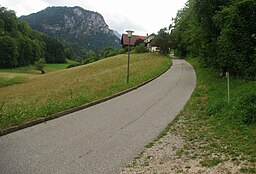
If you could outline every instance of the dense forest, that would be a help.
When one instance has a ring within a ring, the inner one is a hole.
[[[14,11],[8,10],[4,7],[0,7],[0,68],[12,68],[34,64],[34,62],[40,59],[44,59],[48,63],[61,63],[65,62],[64,48],[62,44],[56,40],[49,37],[47,35],[31,29],[28,23],[23,21],[18,20]]]
[[[171,47],[176,49],[179,56],[194,55],[192,56],[200,57],[204,65],[211,67],[223,72],[229,71],[234,75],[245,76],[255,78],[256,76],[256,0],[189,0],[184,8],[180,10],[170,26],[171,31],[170,38]]]

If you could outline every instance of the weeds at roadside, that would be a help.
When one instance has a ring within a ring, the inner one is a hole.
[[[186,106],[158,137],[148,144],[140,160],[142,165],[146,160],[147,153],[154,149],[154,153],[163,146],[157,146],[162,137],[171,134],[183,137],[185,141],[184,146],[176,148],[171,148],[176,152],[170,163],[162,159],[156,164],[163,165],[175,165],[167,172],[172,173],[189,173],[190,168],[194,168],[193,172],[206,173],[213,171],[219,173],[256,173],[256,122],[256,81],[251,81],[245,80],[235,77],[231,77],[231,100],[230,105],[227,101],[226,79],[223,77],[218,77],[218,74],[212,70],[201,67],[198,59],[189,58],[188,60],[195,68],[197,75],[197,86]],[[193,161],[191,166],[185,161]],[[142,168],[141,172],[149,169],[147,168]],[[139,170],[139,163],[135,169]],[[150,166],[154,165],[154,161],[151,165]]]
[[[216,78],[218,73],[212,73],[212,71],[201,68],[197,59],[187,59],[196,68],[198,81],[197,87],[185,108],[179,115],[173,124],[174,126],[170,130],[182,135],[189,143],[191,147],[200,148],[204,153],[200,155],[205,159],[200,162],[203,166],[210,167],[214,166],[227,160],[232,160],[233,159],[246,161],[250,165],[254,164],[250,161],[255,161],[256,153],[256,133],[255,135],[256,125],[254,121],[256,118],[256,98],[256,82],[254,81],[245,82],[241,79],[237,78],[231,78],[231,103],[227,104],[226,79],[220,78]],[[223,157],[212,157],[211,154],[221,154]],[[184,126],[178,127],[174,125],[181,125],[181,121]],[[189,153],[193,153],[193,150],[189,150]]]

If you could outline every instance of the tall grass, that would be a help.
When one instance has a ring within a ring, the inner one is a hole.
[[[256,161],[256,85],[256,81],[251,81],[235,77],[231,77],[231,100],[228,104],[227,93],[227,79],[224,77],[220,77],[218,73],[210,69],[202,67],[200,61],[196,59],[189,58],[188,61],[194,66],[197,76],[197,86],[192,96],[184,109],[179,116],[185,119],[184,123],[183,121],[184,129],[179,132],[185,132],[185,136],[192,142],[196,144],[198,142],[204,142],[204,147],[205,155],[210,154],[226,154],[224,155],[217,155],[219,159],[236,161],[239,163],[240,160],[245,161],[244,165],[252,166]],[[243,168],[244,171],[252,170],[256,172],[256,166],[253,168]]]
[[[0,113],[0,129],[2,130],[11,126],[20,124],[27,121],[42,117],[70,108],[96,100],[100,99],[139,84],[147,80],[157,76],[170,67],[171,63],[170,59],[156,54],[146,53],[148,54],[131,55],[131,66],[130,83],[126,85],[127,55],[119,55],[89,64],[69,69],[62,70],[43,75],[37,76],[21,84],[0,88],[0,105],[4,104]]]

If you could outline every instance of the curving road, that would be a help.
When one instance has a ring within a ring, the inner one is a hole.
[[[84,173],[88,174],[113,173],[119,173],[122,167],[126,165],[142,150],[144,146],[157,136],[174,118],[184,106],[186,102],[189,98],[196,84],[196,77],[193,68],[185,60],[174,59],[172,68],[160,77],[144,86],[126,94],[97,105],[91,107],[45,123],[41,124],[19,131],[0,137],[0,174],[14,174],[19,173],[30,174],[79,174]]]

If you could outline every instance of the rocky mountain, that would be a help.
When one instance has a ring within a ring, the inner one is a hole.
[[[120,40],[108,26],[105,21],[102,15],[96,12],[85,10],[83,8],[75,6],[77,7],[49,7],[39,12],[31,14],[27,16],[21,16],[20,19],[28,22],[32,28],[48,34],[63,42],[66,47],[71,47],[73,53],[79,56],[84,56],[85,53],[90,50],[96,51],[100,51],[107,47],[111,47],[116,48],[120,47]]]
[[[113,30],[114,35],[120,39],[121,39],[121,34],[117,31]]]

